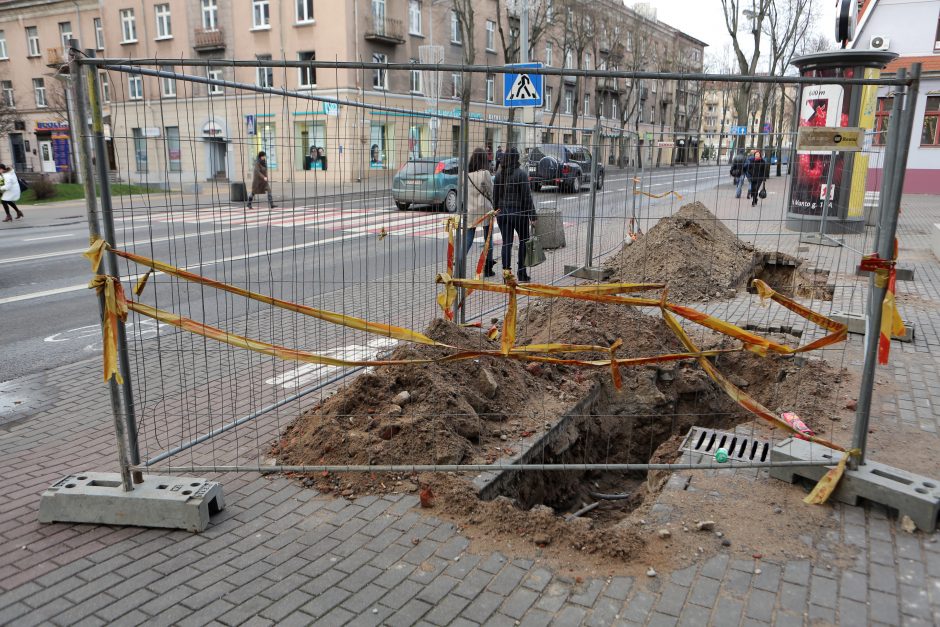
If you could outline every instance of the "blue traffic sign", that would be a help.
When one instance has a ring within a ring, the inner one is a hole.
[[[747,135],[747,126],[732,126],[731,129],[731,135]]]
[[[534,106],[539,107],[543,105],[543,74],[531,74],[523,71],[519,73],[510,73],[504,74],[504,93],[503,106],[510,107]],[[542,63],[529,63],[525,64],[514,64],[507,67],[515,69],[524,70],[528,68],[542,68]]]

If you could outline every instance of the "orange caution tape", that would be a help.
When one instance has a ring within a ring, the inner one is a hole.
[[[123,380],[118,367],[117,350],[118,320],[125,321],[127,316],[128,305],[122,285],[116,278],[104,275],[98,275],[90,281],[88,286],[104,296],[104,317],[102,321],[103,333],[103,370],[104,380],[108,381],[113,375],[119,384],[123,384]]]
[[[105,251],[108,247],[107,243],[102,239],[96,239],[91,243],[90,248],[82,254],[90,261],[92,272],[97,273],[99,269],[102,258]]]
[[[505,285],[509,290],[509,296],[506,313],[504,318],[501,339],[501,351],[505,356],[510,353],[515,342],[516,334],[517,312],[517,291],[518,285],[515,278],[509,270],[504,270],[504,279]]]
[[[876,254],[864,255],[858,269],[872,272],[875,285],[886,290],[882,305],[882,314],[878,345],[878,361],[879,365],[885,365],[889,362],[890,338],[903,336],[905,329],[903,320],[897,307],[896,294],[896,272],[897,240],[894,241],[894,259],[882,259]]]
[[[860,455],[861,451],[858,449],[845,450],[842,457],[836,466],[832,468],[819,480],[814,488],[803,500],[805,504],[824,504],[835,490],[845,471],[846,465],[850,457]]]

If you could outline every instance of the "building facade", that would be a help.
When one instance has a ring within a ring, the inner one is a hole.
[[[900,68],[909,69],[914,62],[922,63],[922,78],[915,111],[915,127],[912,134],[904,185],[904,193],[927,194],[940,194],[940,100],[940,0],[905,2],[898,0],[866,0],[862,5],[852,49],[874,49],[895,52],[901,55],[885,68],[882,76],[894,76]],[[891,106],[890,89],[886,87],[879,90],[875,116],[875,150],[883,149],[885,141],[883,132],[887,127],[887,116]],[[881,180],[882,159],[871,159],[869,188],[876,189]]]
[[[406,64],[437,59],[444,63],[498,66],[519,61],[519,16],[493,0],[351,0],[347,2],[301,0],[0,0],[0,83],[22,121],[0,143],[0,156],[25,170],[52,172],[70,167],[61,144],[69,129],[68,108],[61,98],[39,105],[42,84],[64,95],[65,82],[55,78],[57,57],[46,50],[62,50],[62,41],[73,35],[100,57],[136,59],[203,59],[217,64],[198,67],[171,64],[157,69],[209,79],[291,91],[288,97],[237,87],[108,70],[100,71],[110,166],[122,180],[191,189],[209,181],[247,180],[257,153],[265,150],[274,180],[295,181],[303,177],[352,180],[394,172],[411,157],[453,156],[459,152],[461,101],[469,96],[470,144],[494,150],[511,142],[526,147],[540,141],[583,143],[595,147],[607,163],[634,164],[640,154],[664,164],[696,160],[701,113],[700,86],[688,81],[651,81],[641,84],[621,79],[545,76],[544,106],[524,113],[503,106],[503,75],[495,73],[426,72],[407,70],[264,67],[266,60],[356,60]],[[701,71],[704,44],[662,23],[649,10],[635,11],[614,0],[542,0],[530,3],[530,60],[556,68]],[[257,67],[225,65],[231,59],[260,61]],[[633,150],[643,143],[652,148],[648,153]],[[339,106],[311,98],[339,99]]]

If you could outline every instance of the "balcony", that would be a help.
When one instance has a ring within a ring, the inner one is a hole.
[[[371,15],[365,34],[365,40],[394,45],[400,44],[404,43],[403,28],[402,20],[392,19],[379,15]]]
[[[201,52],[215,51],[224,50],[226,46],[223,31],[218,28],[214,29],[194,28],[193,45],[194,50]]]

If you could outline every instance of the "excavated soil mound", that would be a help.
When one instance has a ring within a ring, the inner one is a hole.
[[[669,300],[676,302],[733,296],[736,290],[746,285],[760,256],[754,247],[738,239],[732,231],[699,201],[684,206],[674,215],[662,219],[652,228],[606,262],[604,266],[614,271],[611,281],[628,282],[665,282],[669,288]]]

